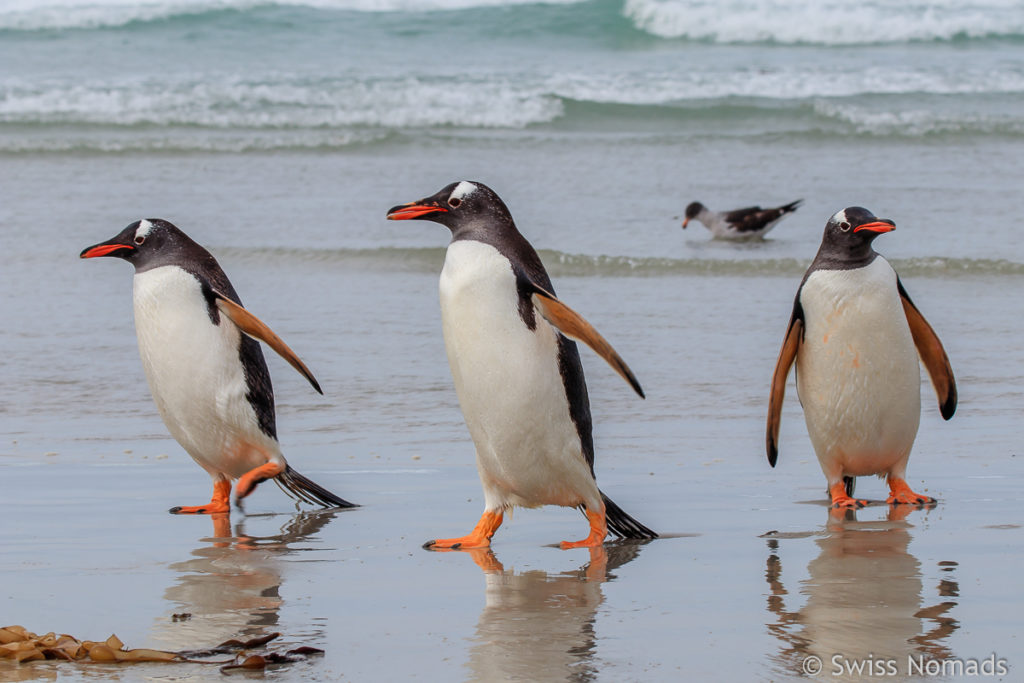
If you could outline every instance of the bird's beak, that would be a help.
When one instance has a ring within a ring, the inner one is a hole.
[[[392,220],[404,220],[421,218],[436,213],[443,213],[448,211],[448,209],[439,205],[434,201],[425,199],[396,206],[390,209],[387,214],[387,219]]]
[[[135,251],[135,246],[118,241],[117,237],[110,240],[88,247],[81,252],[80,258],[92,258],[106,256],[122,256],[121,250]]]
[[[688,224],[690,220],[689,218],[685,218],[683,222],[682,223],[682,229],[686,229]]]
[[[854,228],[854,232],[865,230],[877,233],[885,233],[895,230],[895,225],[893,221],[886,219],[876,219],[878,220],[860,225]]]

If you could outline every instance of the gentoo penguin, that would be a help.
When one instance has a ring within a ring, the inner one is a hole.
[[[713,212],[699,202],[693,202],[687,206],[682,228],[686,229],[690,220],[695,219],[702,223],[716,238],[733,239],[742,239],[762,237],[767,233],[787,214],[795,211],[804,200],[800,199],[780,207],[765,209],[755,206],[724,212]]]
[[[134,266],[134,318],[141,358],[149,386],[163,421],[174,438],[213,479],[213,499],[206,505],[171,508],[171,514],[206,514],[228,512],[232,479],[237,479],[236,500],[240,502],[257,484],[272,478],[294,498],[326,507],[354,507],[297,472],[286,463],[277,439],[274,400],[270,377],[260,346],[253,338],[264,341],[302,374],[320,394],[320,387],[306,366],[274,332],[242,306],[238,295],[213,256],[172,224],[161,219],[146,219],[134,222],[113,238],[82,250],[81,259],[108,256],[123,258]]]
[[[485,495],[485,508],[479,524],[465,537],[429,541],[424,548],[485,548],[502,522],[504,512],[516,506],[533,507],[550,504],[580,508],[589,520],[590,533],[583,541],[562,543],[561,548],[592,547],[602,544],[608,532],[624,538],[654,538],[658,535],[625,513],[597,488],[594,471],[594,452],[588,394],[577,346],[570,338],[582,341],[596,351],[643,397],[643,391],[626,363],[589,323],[555,297],[553,286],[535,250],[517,229],[505,204],[491,189],[479,182],[462,181],[450,184],[435,195],[390,209],[386,217],[393,220],[428,219],[448,227],[452,233],[440,279],[440,299],[445,345],[459,401],[476,450],[478,469]]]
[[[851,207],[834,214],[826,224],[822,243],[796,294],[793,312],[773,376],[768,412],[766,444],[769,464],[776,466],[779,424],[788,372],[795,360],[798,396],[803,407],[809,435],[827,481],[833,508],[860,508],[867,502],[852,498],[854,477],[875,474],[886,477],[890,488],[889,503],[926,504],[935,500],[912,491],[904,479],[907,462],[920,422],[920,384],[919,355],[930,374],[943,418],[949,420],[956,409],[957,395],[953,373],[939,338],[912,302],[891,265],[871,247],[877,235],[894,230],[894,222],[878,218],[862,207]]]

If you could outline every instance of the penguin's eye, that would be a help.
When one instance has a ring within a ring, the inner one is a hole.
[[[460,206],[461,202],[462,201],[458,198],[453,197],[448,200],[448,204],[453,208],[456,208]]]
[[[841,231],[845,232],[849,231],[851,227],[850,223],[846,222],[842,222],[839,226],[841,230]]]
[[[139,235],[134,238],[134,240],[135,244],[140,245],[144,243],[145,241],[145,236]]]

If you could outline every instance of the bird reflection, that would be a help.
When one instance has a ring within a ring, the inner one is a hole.
[[[587,681],[597,678],[595,623],[598,609],[604,600],[601,584],[616,578],[611,572],[633,560],[646,542],[629,541],[589,548],[590,561],[575,571],[553,574],[538,570],[519,572],[506,570],[490,549],[465,551],[484,572],[486,584],[485,605],[479,619],[468,664],[474,680]]]
[[[956,561],[940,562],[938,569],[944,575],[937,585],[936,603],[924,608],[922,576],[918,559],[908,551],[912,526],[903,520],[915,509],[911,506],[890,506],[885,520],[859,522],[855,510],[832,511],[822,536],[816,541],[821,553],[807,565],[809,576],[802,582],[800,592],[806,596],[806,603],[798,609],[788,606],[778,537],[769,539],[766,578],[769,586],[768,609],[775,619],[766,626],[784,644],[776,659],[786,673],[799,673],[805,659],[813,654],[823,662],[822,675],[832,680],[861,680],[865,677],[837,668],[844,662],[868,662],[877,668],[894,666],[899,675],[908,674],[908,658],[945,659],[954,655],[945,643],[960,624],[947,614],[956,606],[960,588],[955,576]],[[839,664],[835,664],[834,655],[843,657]]]
[[[211,515],[214,527],[214,536],[192,551],[193,558],[169,565],[178,575],[175,582],[166,590],[164,598],[174,605],[172,612],[159,620],[153,636],[171,651],[216,644],[230,638],[245,639],[268,634],[275,630],[283,602],[280,593],[286,555],[306,549],[301,543],[312,538],[333,519],[337,510],[303,512],[290,516],[278,533],[266,536],[248,535],[245,530],[247,517],[235,524],[233,536],[228,514]]]

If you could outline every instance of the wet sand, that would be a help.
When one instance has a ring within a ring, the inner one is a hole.
[[[468,532],[483,509],[471,444],[457,405],[441,338],[436,288],[446,234],[438,225],[389,225],[382,212],[465,174],[454,151],[426,182],[421,168],[382,158],[308,155],[298,159],[308,171],[289,182],[290,159],[279,156],[46,158],[19,163],[22,174],[6,210],[0,244],[9,255],[0,305],[3,388],[0,394],[1,623],[97,640],[115,633],[130,647],[202,648],[230,639],[281,631],[281,648],[308,643],[326,655],[266,675],[279,680],[797,680],[806,656],[894,657],[1009,659],[1011,681],[1021,669],[1019,565],[1024,538],[1024,456],[1019,453],[1024,357],[1019,331],[1019,268],[904,271],[904,284],[947,346],[962,398],[953,421],[942,422],[925,378],[921,427],[908,470],[911,487],[940,499],[938,507],[891,520],[886,505],[871,505],[850,521],[832,519],[824,505],[825,482],[812,452],[790,377],[777,469],[768,468],[763,448],[768,383],[802,269],[817,245],[823,220],[841,200],[817,186],[816,201],[762,245],[721,245],[668,219],[679,208],[666,190],[641,216],[615,216],[619,196],[644,197],[643,176],[627,177],[605,203],[567,202],[551,217],[528,201],[556,182],[551,176],[511,183],[520,225],[537,247],[569,254],[628,254],[675,259],[626,267],[547,262],[560,296],[594,323],[628,361],[649,395],[641,402],[598,358],[583,353],[595,422],[598,483],[621,507],[668,537],[642,546],[610,544],[603,554],[551,547],[585,535],[585,519],[573,510],[518,511],[494,538],[493,553],[428,553],[423,541]],[[80,262],[77,251],[160,209],[215,253],[246,303],[305,359],[325,387],[321,398],[279,358],[268,354],[284,451],[297,469],[363,508],[338,514],[297,513],[274,486],[265,483],[232,519],[229,538],[217,538],[210,518],[170,516],[167,508],[209,500],[209,479],[167,435],[145,386],[131,320],[131,267],[117,261]],[[0,680],[34,677],[68,680],[223,680],[218,670],[190,665],[93,666],[41,663],[12,670],[0,662]],[[910,220],[879,249],[895,259],[938,257],[962,252],[960,222]],[[1004,249],[979,229],[966,249],[1019,262],[1012,238]],[[873,187],[860,194],[903,207],[902,188]],[[67,202],[41,203],[36,190],[48,182],[69,190]],[[888,493],[882,481],[861,479],[857,494],[878,502]],[[941,184],[916,192],[906,206],[926,206],[943,192]],[[262,173],[276,190],[261,196],[240,184]],[[1008,192],[991,216],[1012,214]]]
[[[604,486],[639,518],[674,536],[644,544],[612,543],[599,550],[562,551],[546,545],[585,532],[579,513],[551,508],[519,512],[495,537],[493,551],[434,553],[419,549],[423,540],[469,528],[481,507],[475,473],[468,464],[403,466],[386,456],[378,468],[349,467],[308,473],[323,482],[343,482],[343,492],[366,506],[349,512],[290,512],[285,496],[266,485],[231,522],[231,537],[217,539],[211,518],[168,516],[153,482],[171,490],[200,492],[201,475],[182,457],[149,459],[137,453],[106,456],[101,464],[67,455],[28,457],[5,469],[4,515],[18,523],[8,529],[0,575],[6,587],[3,621],[99,640],[114,632],[129,646],[185,650],[280,630],[282,646],[311,644],[327,654],[267,675],[282,680],[788,680],[798,678],[805,657],[894,658],[905,672],[906,657],[983,659],[994,653],[1019,666],[1018,563],[1013,559],[1023,534],[1020,524],[1004,521],[1019,499],[1022,458],[977,456],[985,475],[932,477],[924,490],[947,492],[936,509],[892,511],[881,503],[839,519],[829,516],[817,481],[793,489],[794,477],[720,461],[697,466],[698,476],[611,471]],[[118,666],[36,663],[13,669],[0,662],[0,680],[221,680],[217,668],[183,664]],[[882,482],[862,481],[859,493],[877,501],[883,493]],[[193,614],[188,621],[172,621],[182,611]]]

